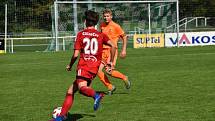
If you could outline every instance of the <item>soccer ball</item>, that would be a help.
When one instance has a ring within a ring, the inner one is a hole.
[[[62,107],[57,107],[53,110],[52,117],[55,118],[60,115]]]

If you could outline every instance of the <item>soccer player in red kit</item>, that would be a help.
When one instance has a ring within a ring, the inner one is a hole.
[[[76,75],[76,79],[73,83],[69,88],[66,95],[64,102],[62,106],[62,110],[60,116],[57,116],[57,118],[51,120],[54,121],[61,121],[65,120],[67,114],[73,103],[74,95],[74,93],[78,91],[85,96],[94,98],[94,109],[95,111],[99,108],[100,102],[104,95],[103,93],[98,93],[93,89],[89,86],[94,78],[95,78],[102,60],[102,56],[103,44],[107,45],[111,47],[111,62],[113,62],[113,60],[116,49],[115,45],[112,43],[106,35],[102,33],[97,31],[94,26],[98,23],[99,18],[99,14],[96,12],[89,10],[85,12],[85,19],[86,29],[83,30],[78,33],[76,39],[74,46],[74,52],[69,65],[65,68],[69,71],[71,71],[72,66],[75,62],[80,52],[80,56],[79,61],[77,65]],[[112,70],[113,66],[109,63],[109,69]]]

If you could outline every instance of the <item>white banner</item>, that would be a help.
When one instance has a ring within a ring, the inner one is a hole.
[[[215,45],[215,32],[188,32],[186,33],[179,33],[179,38],[178,42],[179,46],[198,46],[211,45]],[[165,47],[176,47],[177,45],[177,33],[166,33],[165,36]]]

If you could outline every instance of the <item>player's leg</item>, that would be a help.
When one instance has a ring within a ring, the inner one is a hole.
[[[74,99],[74,95],[75,93],[78,89],[78,87],[76,83],[72,83],[74,84],[70,86],[68,90],[63,104],[62,107],[61,115],[63,116],[67,116],[65,115],[67,114],[69,110],[72,106]]]
[[[123,81],[125,85],[126,89],[129,89],[131,85],[131,83],[127,76],[124,74],[115,69],[116,70],[112,70],[112,73],[110,75],[115,78],[117,78],[123,80]],[[118,52],[116,49],[116,53],[115,53],[113,65],[115,66],[116,65]]]
[[[60,116],[58,116],[54,119],[50,120],[51,121],[62,121],[66,119],[66,116],[69,110],[72,106],[74,100],[74,96],[75,92],[79,89],[78,88],[77,84],[75,84],[75,81],[69,88],[66,95],[65,99],[63,103],[61,111]]]
[[[93,88],[87,86],[87,81],[85,80],[78,79],[77,82],[80,93],[85,96],[94,98],[94,97],[96,93],[94,90],[95,89],[91,89]]]
[[[103,71],[104,66],[108,61],[108,59],[110,55],[110,49],[109,48],[105,48],[104,50],[103,48],[102,55],[102,62],[99,68],[99,70],[97,74],[99,78],[106,87],[108,88],[110,94],[111,93],[116,89],[114,85],[112,85],[107,76]]]
[[[99,70],[97,74],[102,83],[107,87],[110,92],[111,90],[111,92],[115,90],[115,86],[111,84],[111,83],[108,78],[106,74],[103,72],[104,64],[102,63],[99,68]]]
[[[111,76],[117,78],[121,79],[124,83],[127,90],[128,89],[129,89],[131,85],[131,81],[129,80],[127,76],[116,70],[112,70]]]
[[[77,81],[78,85],[78,86],[80,93],[84,95],[84,96],[91,97],[94,99],[94,107],[93,107],[95,111],[99,108],[102,97],[103,99],[104,94],[102,93],[96,93],[96,91],[90,87],[86,85],[90,85],[89,82],[88,80],[88,82],[84,80],[80,80],[80,79]]]
[[[81,72],[77,74],[79,75],[76,77],[77,81],[75,82],[77,82],[80,93],[88,97],[92,97],[94,100],[94,109],[95,111],[99,108],[102,97],[103,99],[104,94],[102,93],[97,93],[94,89],[90,87],[92,81],[96,76],[97,75],[88,71],[82,70],[78,72]]]

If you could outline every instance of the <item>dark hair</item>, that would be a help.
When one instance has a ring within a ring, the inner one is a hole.
[[[87,10],[86,12],[85,10],[85,15],[86,25],[87,27],[92,26],[94,26],[98,23],[99,19],[99,14],[98,13],[91,10]]]

